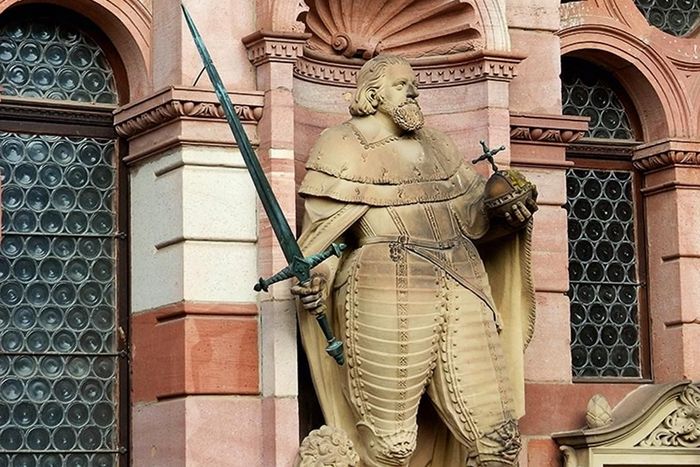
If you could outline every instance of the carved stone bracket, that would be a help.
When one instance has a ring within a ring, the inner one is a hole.
[[[119,109],[115,113],[115,125],[117,133],[122,137],[131,138],[178,118],[209,119],[225,120],[224,113],[213,92],[192,88],[181,88],[171,87],[144,100]],[[256,122],[262,117],[262,102],[252,102],[250,93],[242,94],[231,93],[232,101],[242,103],[234,105],[235,112],[243,122]]]
[[[646,172],[678,165],[695,166],[700,166],[700,142],[668,139],[662,141],[646,144],[636,148],[633,160],[634,165],[636,169]]]
[[[128,164],[162,152],[173,147],[184,144],[218,146],[234,146],[233,140],[221,107],[213,91],[198,88],[184,87],[169,87],[141,100],[117,109],[114,113],[114,121],[116,132],[129,140],[129,153],[124,159]],[[255,128],[263,113],[263,94],[258,92],[229,93],[234,104],[234,108],[254,145],[257,140]]]
[[[409,60],[417,76],[420,88],[441,87],[460,85],[486,80],[511,81],[517,74],[516,66],[525,57],[512,53],[481,51],[478,52],[455,54],[448,57],[434,57]],[[295,66],[295,74],[298,78],[308,81],[351,88],[355,87],[356,76],[364,61],[359,59],[342,63],[328,61],[321,56],[307,49],[304,57],[299,59]]]
[[[242,41],[247,48],[249,60],[256,66],[270,62],[279,62],[294,63],[303,53],[304,45],[311,34],[287,32],[276,32],[258,31],[243,38]]]
[[[588,117],[581,117],[546,115],[520,114],[511,114],[511,128],[510,135],[512,141],[567,145],[579,140],[583,137],[588,128]]]

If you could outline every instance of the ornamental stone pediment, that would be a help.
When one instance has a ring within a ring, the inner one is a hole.
[[[700,389],[696,383],[686,382],[643,386],[632,392],[607,415],[598,413],[607,404],[601,404],[601,396],[595,396],[588,405],[589,427],[578,430],[552,434],[564,456],[564,467],[651,466],[673,466],[700,465]],[[591,423],[591,420],[602,420],[606,423]]]

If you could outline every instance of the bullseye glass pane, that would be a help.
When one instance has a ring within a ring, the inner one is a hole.
[[[573,375],[577,377],[639,377],[641,373],[639,362],[638,285],[636,281],[636,261],[633,212],[631,189],[632,178],[630,172],[610,172],[595,170],[570,169],[567,173],[567,199],[569,246],[569,264],[572,366]]]
[[[700,15],[700,0],[634,0],[637,7],[651,25],[675,36],[683,36],[695,30],[697,26]]]
[[[0,132],[0,163],[3,169],[2,184],[3,235],[0,241],[0,465],[117,465],[117,379],[119,360],[116,347],[115,266],[115,207],[113,202],[115,189],[114,142],[102,139],[7,133]],[[57,32],[37,31],[38,37],[53,36]],[[73,59],[81,64],[85,56],[83,51]],[[36,50],[30,48],[22,53],[34,54]]]
[[[600,77],[582,77],[572,73],[562,73],[562,97],[563,113],[567,115],[586,116],[590,118],[587,137],[611,139],[634,139],[634,134],[628,117],[620,99],[614,90],[606,80]],[[595,191],[598,187],[595,181],[592,186],[588,186],[588,191]],[[612,192],[612,197],[616,186],[605,187]]]
[[[113,104],[117,102],[117,96],[113,72],[102,50],[92,39],[70,24],[50,24],[28,18],[0,25],[0,69],[5,70],[0,75],[0,92],[5,95],[96,103]]]

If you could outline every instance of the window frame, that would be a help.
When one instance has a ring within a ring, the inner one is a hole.
[[[634,218],[635,245],[638,287],[637,292],[638,303],[637,308],[639,328],[639,343],[640,377],[612,376],[608,377],[598,376],[593,377],[577,376],[572,376],[572,383],[653,383],[653,370],[651,362],[650,328],[649,317],[648,274],[646,230],[644,199],[642,192],[642,176],[634,167],[632,161],[633,149],[642,142],[632,140],[628,141],[611,139],[585,138],[569,146],[566,151],[566,160],[574,164],[569,168],[578,169],[612,171],[616,170],[630,172],[632,179],[632,199]]]
[[[35,20],[47,20],[59,23],[68,23],[96,42],[112,67],[118,100],[117,104],[84,103],[68,100],[56,100],[0,95],[0,131],[30,134],[43,134],[73,137],[78,136],[112,140],[114,144],[115,167],[115,211],[116,215],[115,250],[115,292],[117,360],[119,366],[116,381],[118,401],[116,427],[118,439],[117,464],[123,467],[129,466],[132,448],[130,435],[131,424],[130,369],[130,321],[129,272],[130,268],[129,221],[129,187],[128,168],[123,158],[128,154],[128,143],[117,134],[114,124],[114,110],[128,101],[130,97],[126,68],[116,49],[106,35],[91,21],[71,10],[53,5],[20,5],[9,8],[0,15],[0,21],[8,22],[29,17]]]

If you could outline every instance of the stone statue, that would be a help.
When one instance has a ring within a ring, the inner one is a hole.
[[[418,95],[415,74],[406,60],[396,56],[379,56],[367,62],[358,73],[356,96],[350,106],[351,120],[324,131],[311,152],[300,192],[305,200],[305,217],[299,242],[305,254],[320,251],[336,240],[349,245],[344,254],[317,267],[308,286],[296,285],[291,291],[301,299],[300,327],[317,394],[328,426],[345,431],[365,466],[516,466],[521,443],[516,420],[523,414],[522,353],[533,332],[534,299],[529,266],[529,243],[532,213],[537,209],[535,187],[515,171],[499,171],[488,183],[470,167],[447,135],[423,127],[424,119],[416,99]],[[326,309],[336,334],[344,341],[348,361],[342,368],[324,354],[325,342],[315,326],[313,313]]]

